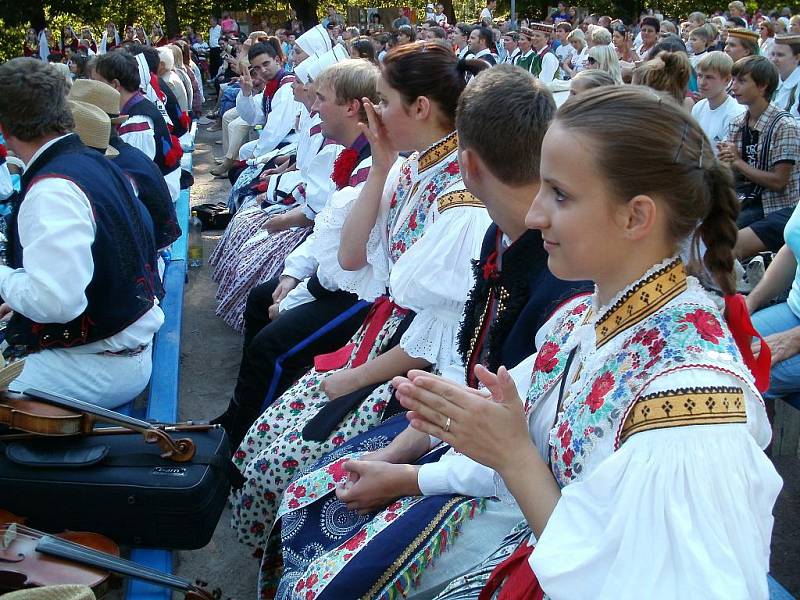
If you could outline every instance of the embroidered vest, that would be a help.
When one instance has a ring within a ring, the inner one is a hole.
[[[623,441],[637,430],[688,424],[735,422],[746,422],[742,389],[694,390],[669,394],[672,400],[660,399],[661,419],[654,418],[645,428],[634,408],[654,407],[653,399],[640,397],[648,384],[660,375],[683,368],[701,367],[730,372],[755,391],[736,344],[716,309],[688,298],[666,308],[666,304],[686,291],[687,283],[683,263],[675,261],[652,274],[638,284],[600,319],[595,326],[597,352],[620,334],[626,338],[620,349],[596,363],[589,356],[585,364],[591,364],[591,374],[566,387],[563,409],[550,432],[550,456],[553,473],[562,487],[581,478],[590,455],[600,443],[613,443],[613,450],[617,450]],[[570,340],[574,331],[586,320],[592,299],[588,298],[578,304],[555,325],[538,352],[526,401],[526,409],[531,411],[536,401],[560,384],[571,348]]]
[[[263,114],[267,117],[271,111],[272,107],[272,101],[275,95],[282,86],[295,81],[295,77],[292,73],[288,74],[282,68],[271,81],[266,84],[262,97],[262,108]]]
[[[101,154],[84,146],[74,134],[55,143],[45,151],[23,175],[21,192],[15,199],[9,225],[7,262],[11,268],[22,268],[24,251],[19,239],[17,224],[20,207],[31,184],[38,179],[56,177],[70,180],[80,187],[89,200],[96,223],[95,239],[91,248],[94,269],[92,279],[85,291],[88,304],[83,314],[67,323],[37,323],[15,311],[6,329],[6,337],[11,346],[23,346],[29,354],[47,348],[77,346],[108,338],[125,329],[152,308],[154,298],[164,296],[157,272],[152,222],[143,205],[136,199],[124,173]]]
[[[532,59],[529,70],[535,77],[539,77],[542,70],[543,57],[548,54],[552,52],[548,46],[540,53],[536,53],[536,52],[532,55]],[[558,71],[556,68],[556,75]]]
[[[122,109],[122,113],[131,116],[143,116],[149,118],[153,125],[156,151],[153,159],[163,175],[169,174],[180,167],[180,160],[183,153],[179,141],[171,134],[163,117],[157,107],[149,100],[143,96],[137,96]]]
[[[416,181],[413,175],[412,158],[406,160],[402,167],[398,185],[391,199],[388,218],[390,236],[389,243],[389,251],[392,262],[396,262],[408,249],[422,237],[432,205],[437,200],[449,202],[445,197],[439,198],[440,194],[462,179],[455,151],[458,146],[458,135],[454,132],[418,156],[418,170]],[[437,171],[419,194],[417,194],[423,176],[429,176],[432,169]],[[409,210],[403,210],[408,202],[416,204]],[[448,206],[439,204],[438,209],[440,213]],[[401,225],[398,221],[401,217],[405,220]]]

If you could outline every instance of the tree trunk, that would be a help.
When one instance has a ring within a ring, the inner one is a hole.
[[[291,7],[296,11],[298,20],[302,22],[306,30],[312,27],[318,23],[317,14],[318,0],[290,0]]]
[[[31,23],[31,27],[35,28],[37,32],[45,28],[47,25],[44,8],[42,0],[31,0],[25,12],[29,14],[29,18]]]
[[[165,18],[164,27],[167,37],[171,38],[177,36],[180,32],[180,26],[177,7],[177,0],[161,0],[164,8]]]

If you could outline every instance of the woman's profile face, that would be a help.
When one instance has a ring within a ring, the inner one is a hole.
[[[394,147],[399,151],[406,151],[415,149],[416,141],[410,133],[413,129],[414,121],[409,112],[408,107],[404,104],[402,96],[396,89],[390,86],[382,75],[378,82],[377,90],[380,101],[376,108],[388,133],[388,137]]]
[[[554,276],[567,280],[596,280],[605,278],[618,267],[630,250],[625,242],[619,210],[625,206],[606,191],[606,178],[597,171],[590,144],[576,144],[575,133],[565,129],[556,122],[547,132],[543,142],[541,158],[542,183],[526,217],[527,227],[541,230],[545,250],[549,254],[548,265]]]
[[[622,44],[624,40],[624,35],[620,33],[621,32],[615,30],[612,35],[612,40],[615,47],[620,47]]]

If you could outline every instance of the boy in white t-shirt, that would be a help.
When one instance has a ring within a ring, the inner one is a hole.
[[[692,30],[689,34],[687,48],[690,52],[690,62],[692,67],[696,72],[698,64],[702,58],[706,56],[708,48],[713,42],[711,33],[705,26],[701,26]]]
[[[728,134],[728,126],[735,118],[745,112],[746,107],[740,104],[733,98],[727,94],[727,88],[730,83],[733,61],[725,52],[713,51],[705,54],[698,63],[696,69],[699,92],[703,97],[692,109],[692,115],[699,123],[709,139],[715,152],[717,143],[726,139]]]

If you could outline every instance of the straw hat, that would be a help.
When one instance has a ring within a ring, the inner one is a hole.
[[[89,103],[69,99],[68,104],[74,118],[75,124],[74,130],[79,136],[82,142],[87,146],[104,152],[107,157],[112,158],[118,156],[118,151],[109,144],[111,129],[111,120],[103,110]]]
[[[734,37],[742,39],[748,40],[754,43],[758,43],[759,39],[759,33],[745,28],[732,28],[727,30],[727,35],[730,37]]]
[[[58,585],[26,589],[13,592],[0,596],[4,600],[95,600],[95,595],[89,587],[81,585],[71,585]]]
[[[776,44],[781,44],[793,46],[800,46],[800,35],[796,34],[777,34],[774,38]]]
[[[555,29],[553,25],[548,24],[544,23],[533,22],[529,23],[529,28],[534,31],[539,31],[547,33],[552,33]]]
[[[111,119],[112,124],[118,124],[124,121],[125,117],[119,117],[120,101],[120,95],[118,91],[112,87],[102,82],[86,79],[79,79],[74,82],[67,99],[84,102],[95,106],[103,110]]]

